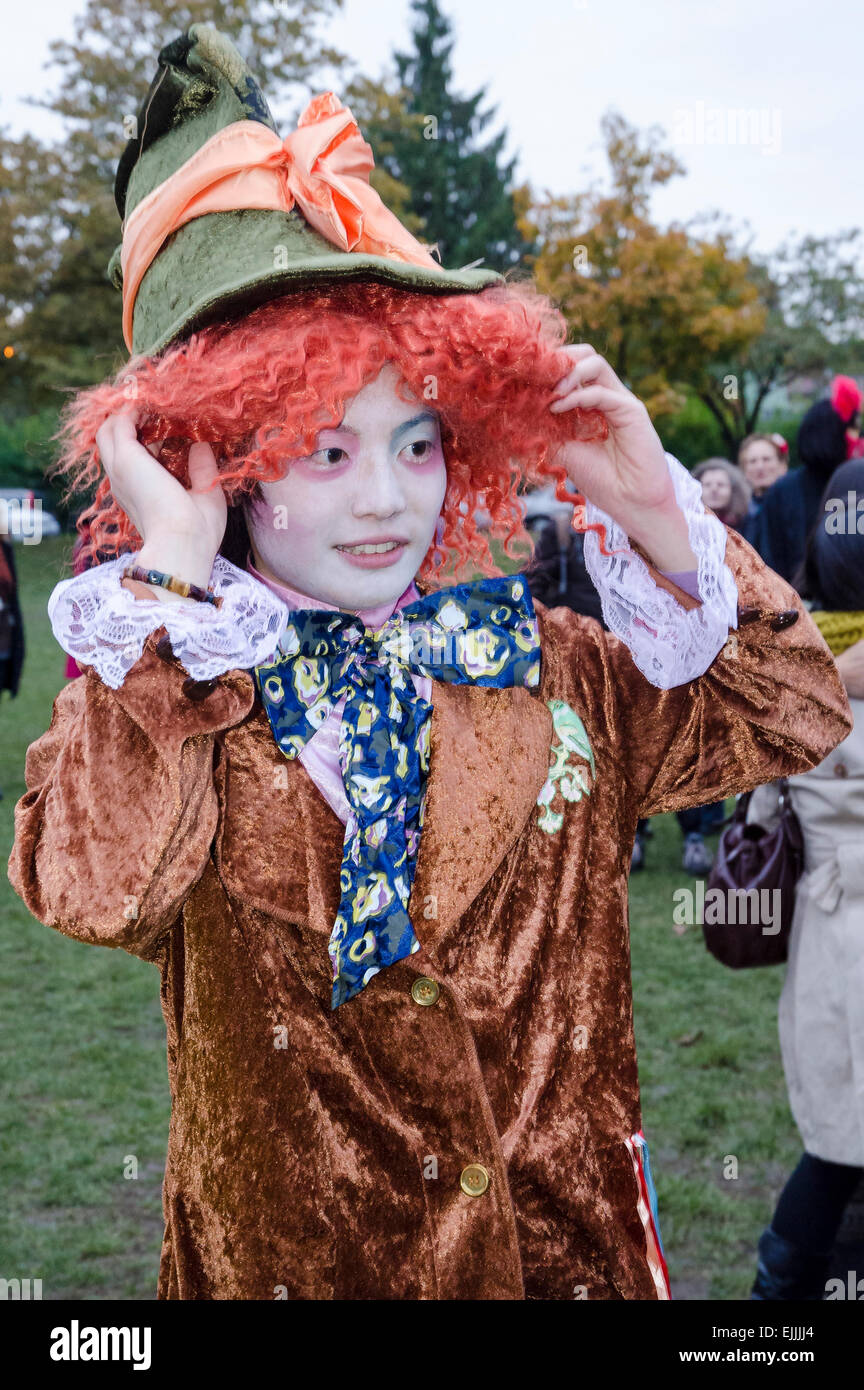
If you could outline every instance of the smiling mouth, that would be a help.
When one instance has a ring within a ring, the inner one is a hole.
[[[335,548],[349,553],[364,554],[373,554],[386,553],[398,549],[408,543],[404,541],[389,541],[374,544],[346,545],[339,545]]]

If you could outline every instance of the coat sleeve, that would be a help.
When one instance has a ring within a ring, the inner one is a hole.
[[[628,820],[715,802],[784,775],[794,775],[817,765],[851,731],[852,717],[844,686],[826,643],[792,587],[766,566],[745,539],[727,526],[725,560],[738,586],[738,628],[730,633],[726,644],[701,677],[665,690],[655,687],[639,672],[625,644],[592,620],[562,608],[538,610],[541,626],[541,690],[544,697],[565,699],[581,716],[599,761],[620,781],[622,804],[629,808]],[[678,591],[686,607],[695,601]]]
[[[190,681],[179,662],[157,645],[158,630],[149,639],[118,690],[107,686],[92,667],[62,689],[55,701],[50,728],[27,751],[25,773],[27,791],[15,807],[15,836],[7,874],[14,889],[39,921],[81,941],[124,949],[151,960],[205,866],[217,825],[218,804],[213,781],[214,742],[218,731],[242,720],[254,704],[254,682],[249,672],[236,670],[208,683]]]

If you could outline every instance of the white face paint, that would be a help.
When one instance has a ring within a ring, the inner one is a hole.
[[[395,391],[400,376],[389,362],[375,379],[348,401],[340,427],[319,432],[316,452],[304,458],[292,459],[282,480],[261,485],[264,502],[250,505],[247,515],[254,564],[260,572],[306,595],[355,613],[394,602],[414,579],[432,542],[446,491],[447,475],[437,414],[423,403],[403,400]],[[350,548],[363,543],[392,542],[398,546],[369,555]]]

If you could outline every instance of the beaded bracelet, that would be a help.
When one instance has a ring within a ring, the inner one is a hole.
[[[213,592],[159,571],[146,569],[132,564],[123,571],[123,577],[147,584],[160,586],[182,596],[198,602],[207,602],[218,608],[222,606],[223,599]]]

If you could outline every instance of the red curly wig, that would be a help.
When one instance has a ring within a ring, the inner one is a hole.
[[[500,574],[474,516],[479,505],[490,515],[489,536],[502,539],[508,557],[514,538],[525,538],[518,484],[556,481],[556,497],[572,499],[564,467],[552,461],[559,446],[569,440],[606,438],[609,426],[598,411],[548,412],[553,389],[572,364],[560,351],[566,339],[566,322],[550,300],[526,283],[496,285],[474,294],[433,295],[365,281],[294,292],[274,298],[243,316],[203,329],[154,357],[133,357],[114,381],[81,391],[64,406],[57,437],[62,446],[52,472],[66,480],[68,495],[96,488],[93,500],[77,521],[82,538],[78,569],[140,547],[142,540],[114,499],[100,463],[95,434],[110,413],[136,408],[140,443],[160,442],[159,462],[188,487],[187,455],[191,443],[204,440],[212,446],[229,507],[238,507],[255,495],[258,483],[280,479],[291,459],[313,452],[318,431],[340,424],[346,402],[392,361],[414,398],[430,401],[439,415],[448,477],[441,535],[424,558],[419,577],[433,580],[447,563],[472,561],[483,574]],[[584,528],[584,507],[577,506],[573,524]]]

